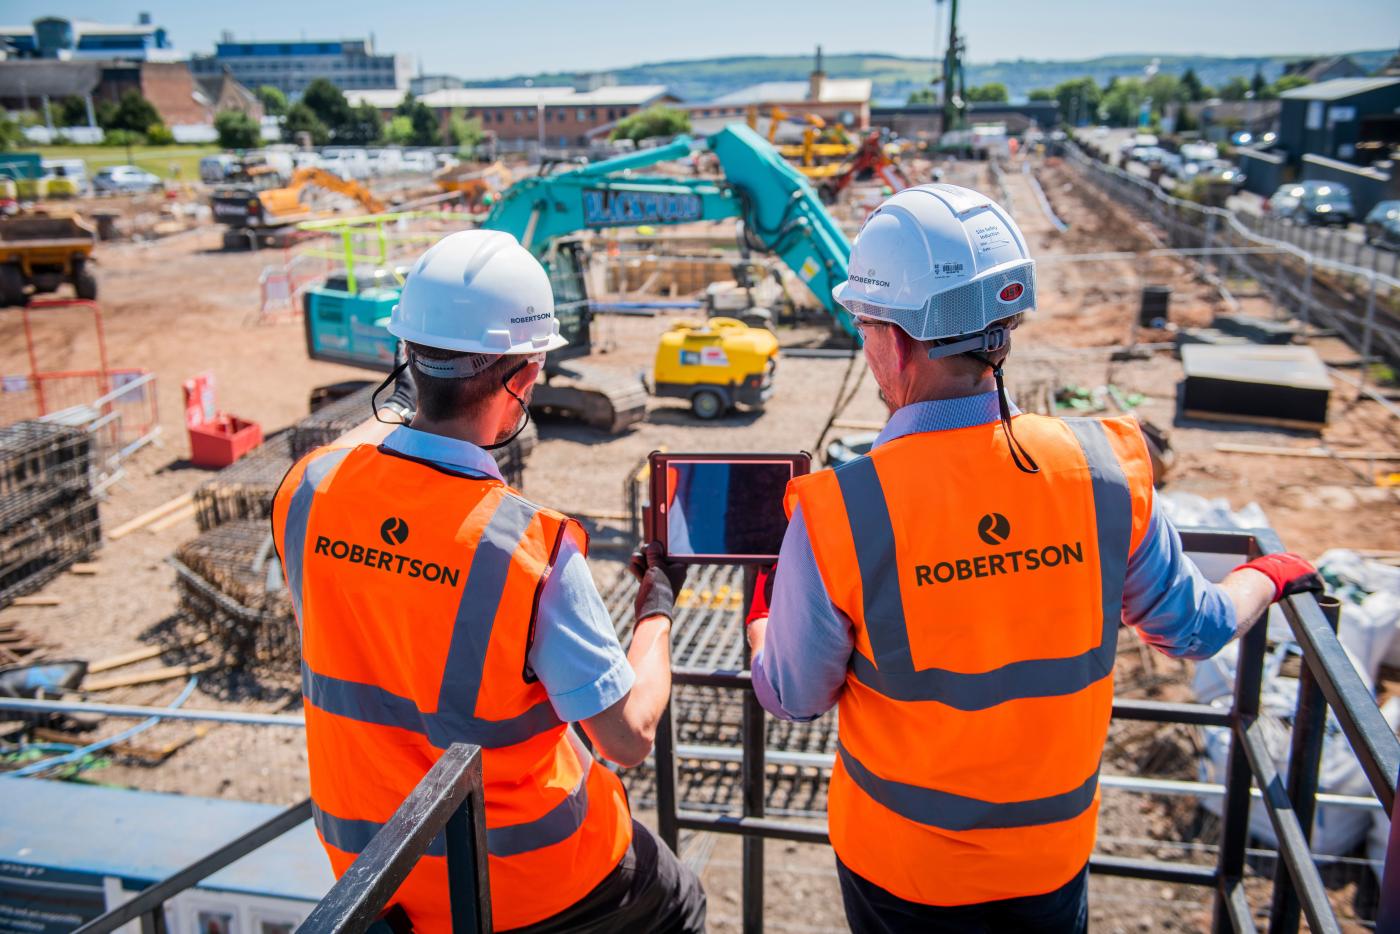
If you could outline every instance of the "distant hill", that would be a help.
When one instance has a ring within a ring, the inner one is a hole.
[[[1235,58],[1208,56],[1129,54],[1074,61],[1015,60],[967,65],[968,84],[1005,83],[1013,100],[1024,99],[1032,89],[1051,87],[1060,81],[1088,75],[1102,83],[1115,76],[1137,76],[1156,59],[1162,71],[1179,74],[1191,66],[1206,85],[1218,87],[1236,75],[1249,78],[1260,68],[1268,80],[1276,79],[1286,63],[1306,56],[1301,54]],[[616,69],[611,72],[619,84],[665,84],[685,102],[702,102],[763,81],[806,80],[812,65],[811,56],[746,56],[651,63]],[[825,55],[825,70],[830,78],[871,78],[874,83],[874,96],[877,103],[903,103],[913,91],[927,86],[935,68],[931,60],[876,53]],[[564,85],[585,81],[586,73],[556,72],[468,82],[470,86],[523,86],[528,79],[537,85]],[[1347,53],[1367,72],[1380,68],[1394,52],[1390,49]]]

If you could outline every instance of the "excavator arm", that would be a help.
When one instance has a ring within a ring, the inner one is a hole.
[[[301,209],[300,198],[301,192],[307,187],[314,187],[340,194],[355,200],[370,214],[382,213],[386,207],[367,187],[356,181],[344,179],[334,173],[316,167],[303,167],[295,172],[286,188],[264,191],[261,196],[274,215],[291,214]]]
[[[849,315],[832,299],[831,289],[846,278],[850,245],[807,180],[751,128],[733,124],[699,143],[684,136],[666,145],[552,175],[522,179],[500,197],[482,226],[509,232],[539,257],[545,257],[556,240],[583,230],[688,223],[736,218],[742,221],[744,237],[749,248],[776,256],[804,281],[846,333],[855,334]],[[717,157],[724,176],[723,181],[631,173],[650,166],[687,157],[696,149],[707,149]]]

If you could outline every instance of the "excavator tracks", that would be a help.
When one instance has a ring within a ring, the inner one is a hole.
[[[640,379],[600,368],[572,365],[562,368],[549,376],[548,381],[535,386],[531,408],[542,414],[578,420],[611,434],[619,434],[645,418],[648,394]]]

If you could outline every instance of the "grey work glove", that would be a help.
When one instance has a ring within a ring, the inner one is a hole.
[[[634,623],[658,614],[674,620],[675,595],[684,585],[686,574],[685,565],[667,560],[658,542],[651,542],[631,555],[629,569],[640,585],[634,606]]]

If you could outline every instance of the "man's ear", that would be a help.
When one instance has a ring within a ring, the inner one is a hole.
[[[532,361],[511,377],[507,382],[510,390],[519,396],[524,394],[536,381],[540,373],[541,367],[539,363]]]
[[[902,373],[913,361],[916,355],[924,352],[921,344],[908,335],[901,327],[891,325],[889,329],[893,338],[895,355],[896,371]]]

